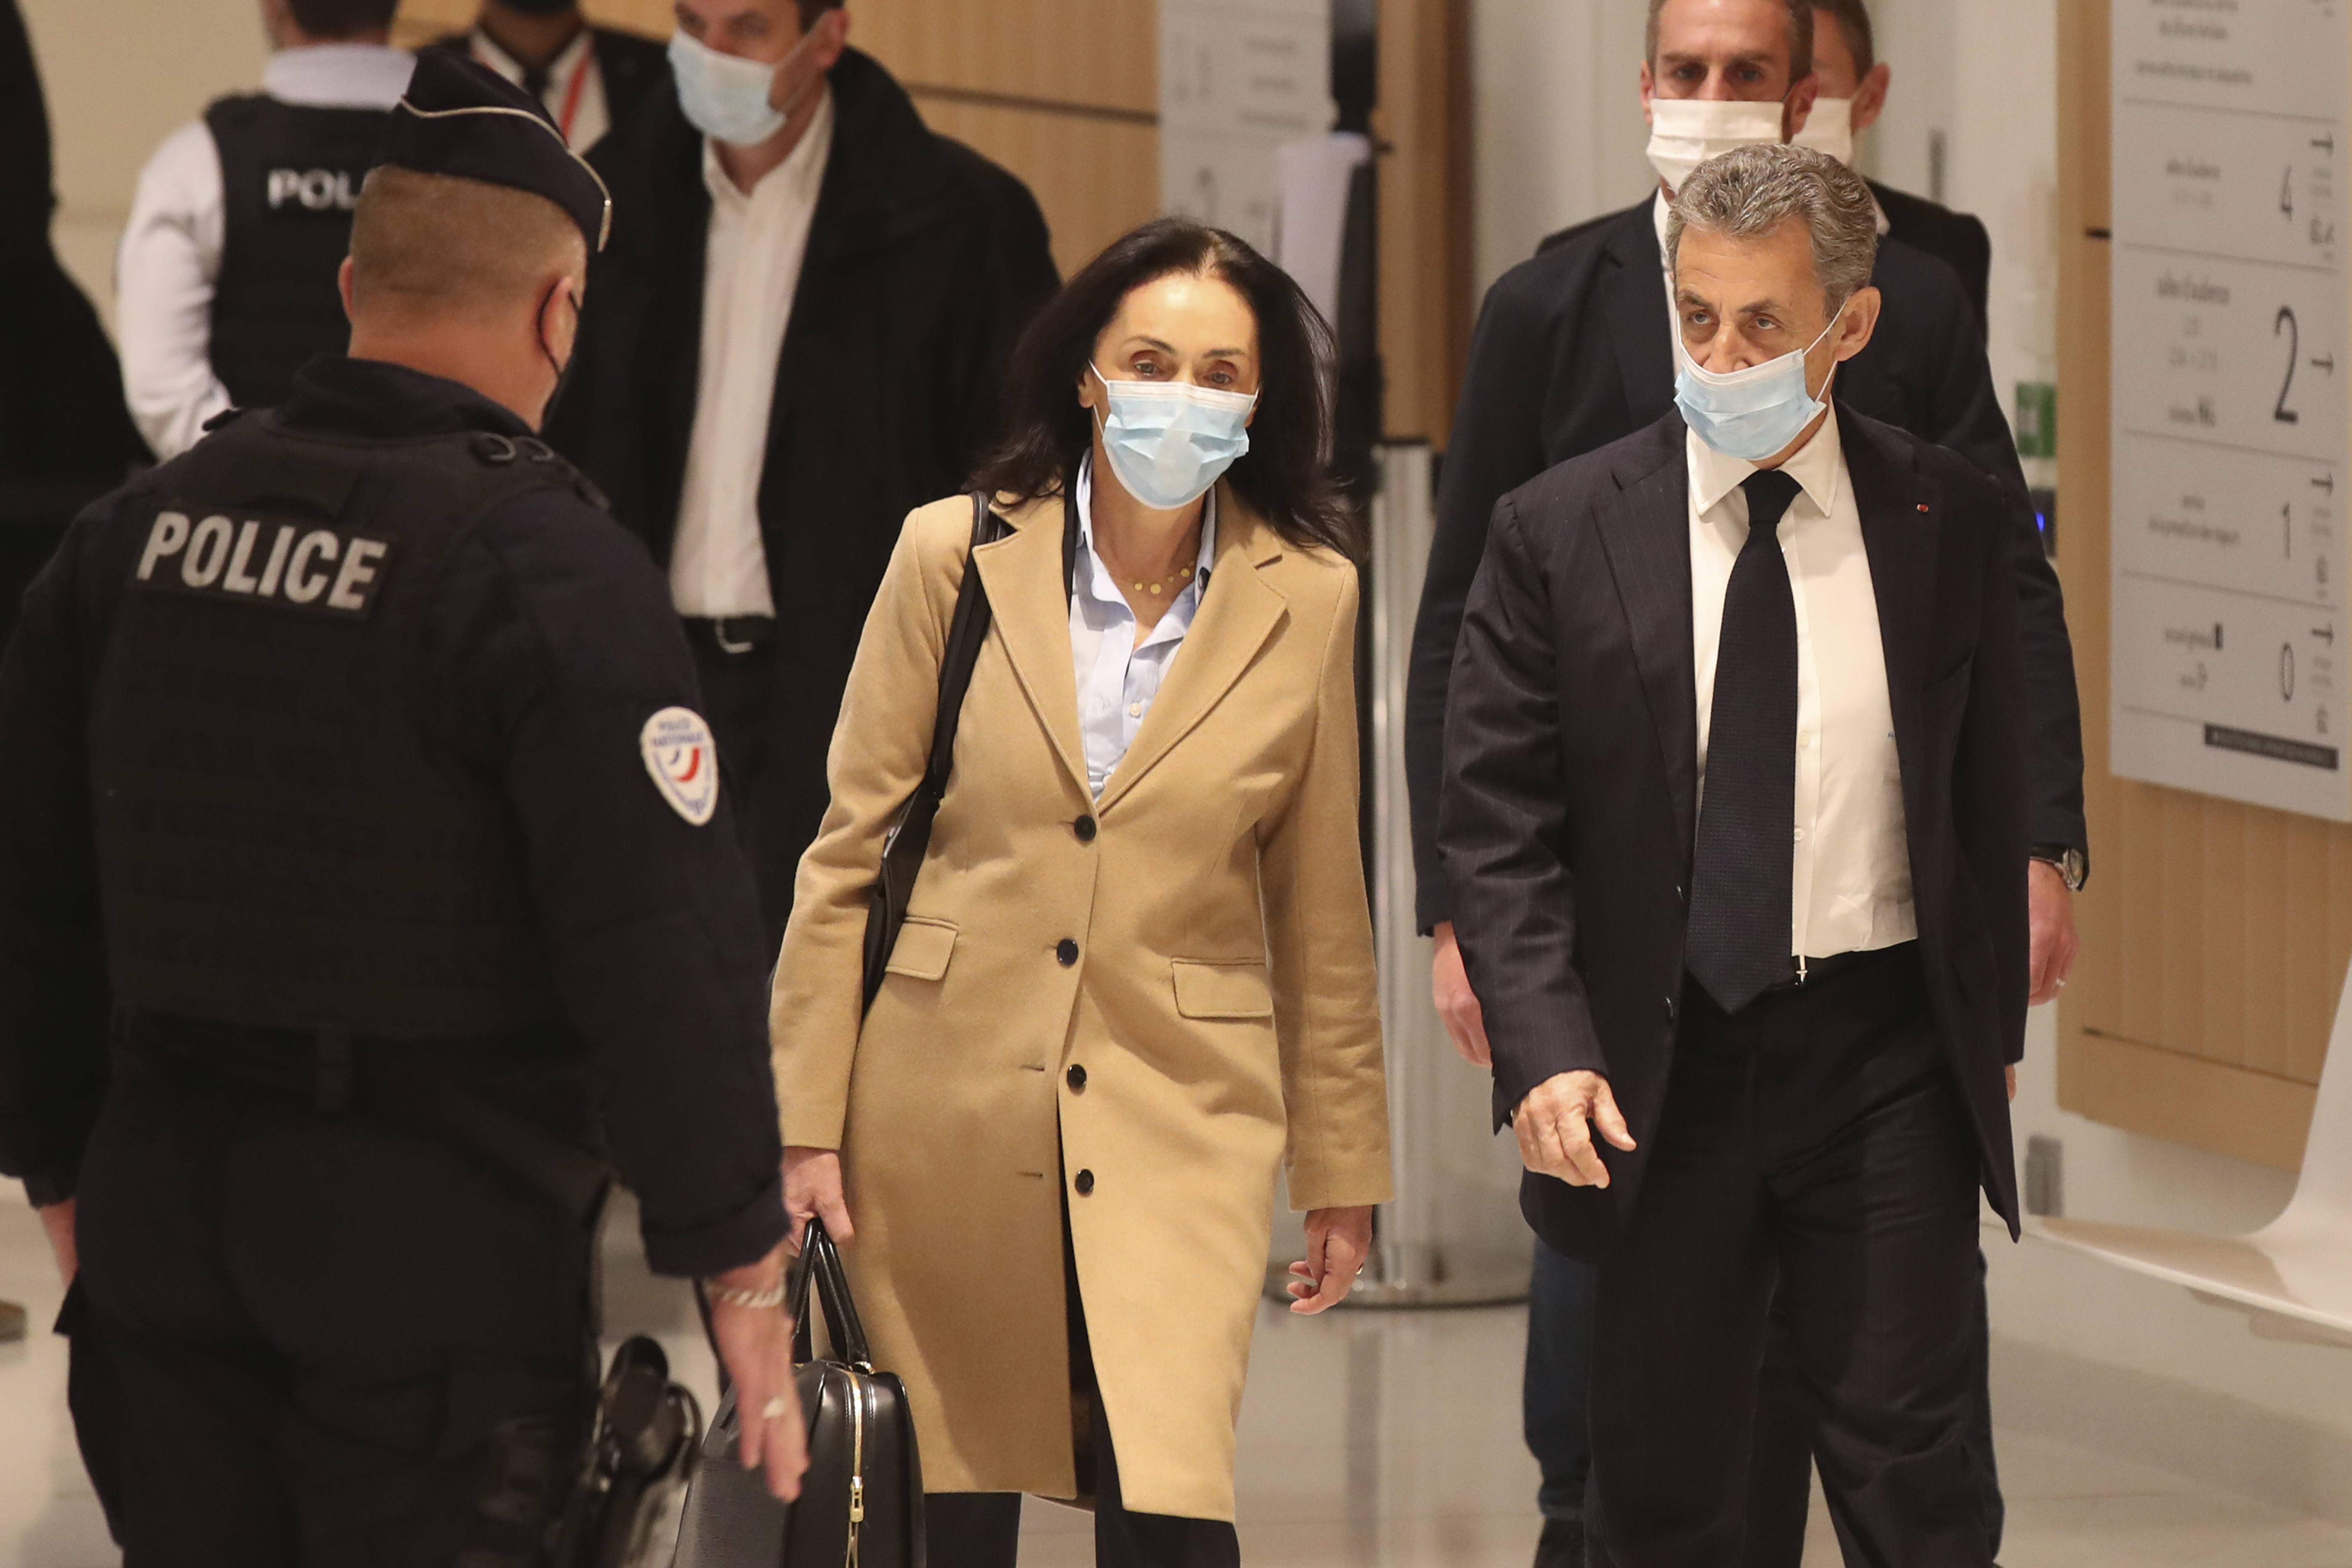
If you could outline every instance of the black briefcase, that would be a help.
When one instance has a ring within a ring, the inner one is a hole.
[[[819,1222],[811,1220],[790,1293],[797,1329],[797,1390],[808,1428],[809,1464],[799,1500],[788,1507],[769,1495],[762,1473],[746,1470],[740,1461],[740,1417],[733,1391],[726,1395],[711,1426],[687,1503],[675,1568],[926,1568],[923,1490],[915,1430],[905,1388],[897,1375],[876,1372],[836,1250]],[[812,1352],[811,1286],[826,1319],[834,1358],[818,1360]]]

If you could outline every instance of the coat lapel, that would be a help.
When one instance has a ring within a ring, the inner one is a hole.
[[[1108,781],[1096,814],[1104,816],[1182,739],[1191,732],[1246,671],[1287,611],[1286,599],[1265,581],[1257,567],[1279,558],[1283,549],[1280,540],[1221,485],[1219,492],[1219,535],[1210,586],[1130,749]],[[1065,637],[1063,665],[1066,672],[1071,665]],[[1068,703],[1075,713],[1075,689]]]
[[[1695,675],[1688,507],[1688,470],[1683,457],[1683,422],[1672,416],[1651,428],[1661,437],[1660,448],[1646,448],[1616,472],[1621,492],[1597,510],[1596,519],[1629,626],[1637,670],[1655,724],[1681,843],[1693,843],[1696,785]]]
[[[1841,402],[1838,412],[1840,433],[1859,515],[1879,616],[1883,654],[1906,805],[1916,810],[1912,784],[1923,775],[1925,760],[1922,705],[1925,640],[1933,623],[1936,566],[1943,510],[1941,487],[1889,449],[1869,424]]]
[[[979,548],[973,557],[989,596],[994,627],[1005,647],[1018,680],[1064,768],[1083,795],[1087,794],[1087,777],[1078,735],[1076,696],[1067,603],[1061,581],[1064,502],[1058,495],[1038,500],[1005,515],[1014,525],[1013,535]]]
[[[1672,344],[1674,322],[1666,302],[1663,269],[1649,203],[1631,211],[1610,242],[1607,254],[1615,269],[1602,281],[1609,328],[1628,409],[1636,424],[1648,424],[1673,405],[1675,375]]]

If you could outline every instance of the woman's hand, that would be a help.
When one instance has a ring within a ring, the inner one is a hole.
[[[820,1218],[836,1247],[847,1247],[854,1243],[855,1232],[846,1206],[838,1151],[794,1146],[786,1148],[782,1173],[785,1205],[792,1227],[790,1243],[796,1256],[800,1252],[808,1219]]]
[[[1305,1219],[1310,1256],[1290,1266],[1289,1273],[1298,1277],[1286,1287],[1294,1299],[1290,1310],[1300,1315],[1318,1314],[1346,1299],[1369,1258],[1373,1228],[1373,1207],[1362,1206],[1313,1210]]]

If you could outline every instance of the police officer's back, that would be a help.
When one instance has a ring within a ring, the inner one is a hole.
[[[76,1388],[77,1415],[119,1426],[116,1515],[131,1563],[529,1563],[579,1464],[594,1372],[590,1268],[601,1152],[638,1192],[654,1268],[717,1280],[714,1328],[776,1487],[792,1486],[801,1447],[782,1311],[777,1120],[766,1064],[764,953],[753,886],[730,829],[689,657],[657,571],[532,431],[569,356],[588,250],[607,220],[602,188],[520,93],[466,61],[421,70],[361,203],[343,289],[352,306],[352,356],[314,360],[278,411],[245,416],[88,511],[31,591],[0,681],[0,1162],[51,1215],[75,1205],[84,1337],[110,1372]]]
[[[199,440],[205,423],[229,406],[261,407],[283,401],[296,371],[314,354],[342,348],[344,326],[334,284],[362,184],[414,63],[386,42],[397,0],[260,0],[273,50],[258,92],[226,95],[166,140],[143,168],[117,258],[117,314],[127,397],[143,435],[161,458],[177,456]]]

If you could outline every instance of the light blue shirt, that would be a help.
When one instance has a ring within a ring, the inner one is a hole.
[[[1091,454],[1078,470],[1076,498],[1081,548],[1075,565],[1069,616],[1079,721],[1090,790],[1098,799],[1110,775],[1125,757],[1192,625],[1211,576],[1215,546],[1217,500],[1213,489],[1205,506],[1196,573],[1139,644],[1137,618],[1096,549],[1091,524]]]

